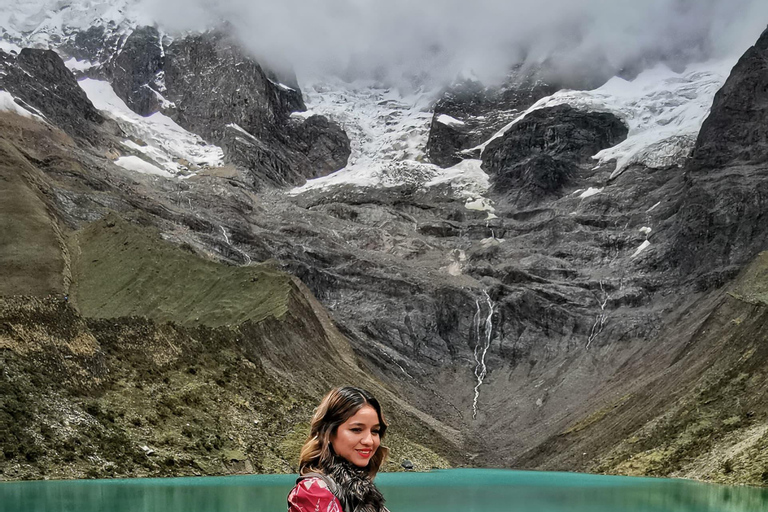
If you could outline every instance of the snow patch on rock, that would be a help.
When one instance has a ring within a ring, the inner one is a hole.
[[[80,61],[73,57],[64,62],[65,66],[72,71],[86,71],[90,69],[95,66],[98,66],[98,64],[86,60]]]
[[[437,122],[445,125],[454,127],[459,126],[464,126],[465,124],[464,122],[454,118],[445,114],[440,114],[436,120]]]
[[[595,195],[600,193],[604,189],[600,188],[589,187],[588,189],[582,192],[579,196],[579,198],[584,199]]]
[[[428,188],[448,184],[453,194],[471,208],[490,212],[494,209],[483,196],[490,187],[488,176],[481,168],[481,160],[467,159],[446,170],[424,161],[426,144],[432,119],[430,109],[438,91],[423,91],[404,96],[396,89],[379,87],[367,82],[346,83],[341,81],[306,84],[303,88],[308,111],[303,113],[293,113],[294,117],[304,118],[317,114],[326,116],[340,124],[351,139],[351,153],[347,167],[327,176],[310,180],[303,186],[292,189],[289,194],[296,195],[312,190],[320,190],[341,186],[388,188],[407,185]]]
[[[487,141],[473,149],[483,151],[492,140],[500,137],[529,113],[539,109],[565,104],[581,110],[612,113],[625,122],[629,128],[628,139],[593,156],[601,164],[616,160],[616,167],[611,176],[616,177],[630,165],[639,164],[654,168],[660,168],[682,164],[691,152],[702,123],[708,114],[716,92],[720,89],[728,76],[733,63],[729,60],[694,64],[679,73],[662,65],[643,71],[632,82],[615,76],[599,88],[589,91],[563,90],[540,100],[495,134]]]
[[[12,94],[6,91],[0,90],[0,111],[4,111],[11,112],[15,113],[24,117],[32,118],[37,116],[28,110],[17,104]]]
[[[78,82],[96,108],[118,123],[125,133],[134,139],[122,142],[126,148],[142,153],[155,163],[157,167],[172,176],[185,175],[202,168],[220,167],[224,165],[224,153],[220,147],[208,144],[200,137],[182,128],[166,115],[158,112],[146,117],[136,114],[118,97],[108,82],[85,78]]]
[[[123,156],[118,158],[114,163],[126,169],[138,172],[166,177],[173,177],[173,175],[167,171],[157,166],[143,160],[139,157],[131,155],[132,156]]]
[[[641,244],[631,256],[632,259],[636,257],[651,245],[651,243],[647,240]]]

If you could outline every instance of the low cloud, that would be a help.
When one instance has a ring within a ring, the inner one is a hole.
[[[719,58],[735,58],[752,45],[768,23],[768,3],[763,0],[563,0],[473,0],[283,0],[279,2],[259,0],[167,0],[153,10],[160,23],[172,30],[195,30],[227,22],[256,56],[272,68],[293,68],[301,80],[331,74],[351,79],[372,79],[392,83],[438,85],[471,74],[489,83],[501,80],[514,63],[547,64],[562,75],[592,73],[596,75],[633,68],[660,61],[682,68],[688,62]]]

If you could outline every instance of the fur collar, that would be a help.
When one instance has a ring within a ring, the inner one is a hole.
[[[360,468],[339,457],[334,457],[333,464],[325,469],[324,473],[337,484],[338,498],[345,512],[383,512],[387,510],[384,506],[384,498],[368,476],[364,468]]]

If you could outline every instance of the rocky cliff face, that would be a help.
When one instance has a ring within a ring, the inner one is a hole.
[[[462,159],[473,155],[462,155],[462,151],[468,150],[482,143],[522,111],[533,105],[536,101],[555,92],[563,86],[548,82],[534,70],[517,67],[512,72],[503,85],[497,88],[488,88],[473,80],[467,80],[449,88],[434,105],[434,114],[425,151],[432,162],[443,167],[454,165]],[[459,122],[452,122],[448,119],[453,119]]]
[[[711,113],[702,126],[692,158],[691,167],[695,169],[701,168],[710,169],[729,164],[749,163],[753,164],[764,163],[768,154],[768,133],[761,120],[765,118],[766,104],[768,66],[765,59],[768,54],[768,32],[764,32],[755,44],[740,58],[723,87],[716,95],[712,106]]]
[[[554,198],[580,170],[587,171],[592,167],[591,157],[604,149],[614,146],[626,138],[627,128],[620,120],[611,114],[579,112],[567,105],[535,110],[518,122],[500,137],[490,142],[482,154],[483,166],[491,178],[494,191],[501,194],[514,194],[513,202],[520,207],[525,207],[549,196]]]
[[[0,87],[11,93],[23,103],[30,106],[51,122],[73,136],[85,139],[97,137],[95,126],[103,122],[103,118],[93,106],[73,76],[56,53],[50,50],[41,50],[25,48],[16,56],[0,51],[0,64],[3,72],[0,81]]]
[[[119,52],[112,55],[110,59],[106,60],[105,73],[109,77],[118,96],[124,99],[128,107],[140,115],[146,116],[158,111],[162,107],[161,98],[166,89],[164,82],[165,53],[159,32],[154,27],[141,27],[134,31],[126,37]],[[72,50],[77,56],[86,53],[90,46],[89,41],[76,41]],[[79,51],[74,50],[82,45],[83,49]],[[100,58],[97,52],[93,57]]]
[[[318,118],[306,122],[290,118],[291,113],[307,110],[294,77],[280,77],[263,68],[221,29],[201,34],[174,39],[162,36],[156,28],[145,26],[121,34],[99,27],[93,27],[70,38],[60,48],[66,55],[87,60],[91,65],[79,73],[95,78],[108,80],[116,93],[130,109],[143,117],[162,111],[184,128],[223,148],[229,162],[248,170],[252,188],[302,184],[306,179],[324,175],[342,168],[349,157],[349,139],[337,124]]]
[[[701,287],[718,286],[733,276],[759,252],[766,247],[768,232],[764,229],[765,215],[763,204],[765,195],[766,157],[767,133],[764,126],[767,71],[765,60],[768,55],[768,32],[764,32],[756,44],[746,52],[736,65],[722,89],[716,95],[711,112],[703,125],[687,170],[685,185],[678,208],[678,213],[672,228],[676,234],[670,256],[684,274],[695,274]]]

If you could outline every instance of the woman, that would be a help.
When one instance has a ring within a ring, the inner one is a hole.
[[[301,451],[299,465],[299,480],[288,496],[288,512],[388,512],[384,504],[384,498],[373,483],[373,479],[387,456],[388,449],[380,444],[387,427],[379,402],[366,391],[355,387],[342,387],[331,390],[323,399],[313,415],[309,436]]]

